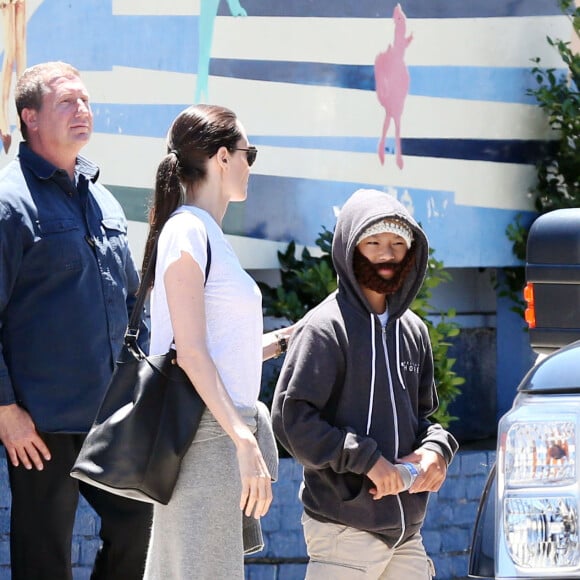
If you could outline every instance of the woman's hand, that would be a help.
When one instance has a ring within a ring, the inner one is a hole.
[[[270,474],[254,437],[252,435],[252,439],[245,439],[237,446],[237,455],[241,478],[242,490],[240,502],[240,507],[248,517],[252,516],[257,519],[263,516],[267,513],[273,498]]]

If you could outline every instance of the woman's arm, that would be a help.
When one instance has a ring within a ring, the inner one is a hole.
[[[272,501],[271,478],[254,436],[249,428],[240,416],[224,386],[206,345],[206,324],[204,294],[204,276],[198,264],[188,253],[182,252],[181,257],[168,267],[164,276],[165,287],[177,354],[177,362],[187,375],[217,421],[231,438],[236,447],[242,485],[240,507],[249,516],[259,517],[266,514]]]
[[[263,361],[278,357],[285,353],[288,347],[291,335],[294,332],[295,324],[287,327],[270,332],[264,334],[262,342],[263,350]]]

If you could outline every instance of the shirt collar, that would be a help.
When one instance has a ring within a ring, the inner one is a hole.
[[[28,146],[26,142],[21,142],[19,148],[19,158],[22,164],[28,168],[40,179],[50,179],[60,169],[36,153]],[[78,155],[76,160],[75,173],[84,175],[86,179],[96,183],[99,176],[99,170],[98,166],[82,156]]]

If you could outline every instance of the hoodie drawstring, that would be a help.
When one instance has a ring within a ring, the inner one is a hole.
[[[371,324],[371,344],[372,350],[371,373],[371,387],[370,392],[366,434],[369,435],[372,421],[372,411],[374,402],[374,398],[376,375],[376,351],[375,328],[375,317],[371,312],[370,316]]]
[[[400,319],[397,319],[396,322],[395,337],[396,335],[396,364],[397,374],[401,385],[404,391],[406,387],[402,377],[401,371],[400,356]]]

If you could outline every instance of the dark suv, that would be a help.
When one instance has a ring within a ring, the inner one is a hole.
[[[469,571],[469,577],[507,579],[557,579],[580,578],[580,466],[577,453],[580,449],[580,209],[564,209],[550,212],[537,218],[530,229],[527,248],[525,299],[527,303],[526,316],[531,347],[539,354],[536,363],[520,383],[512,408],[501,418],[498,426],[497,461],[489,476],[479,507],[472,544]]]

